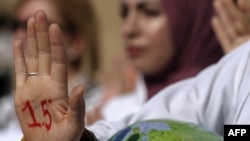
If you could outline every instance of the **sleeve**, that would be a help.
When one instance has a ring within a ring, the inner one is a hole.
[[[158,94],[143,106],[143,108],[131,119],[130,123],[143,120],[154,119],[169,119],[190,122],[206,127],[222,135],[223,135],[224,125],[227,124],[250,124],[250,119],[249,121],[250,113],[249,109],[250,107],[250,66],[250,41],[240,46],[229,54],[225,56],[216,64],[207,68],[198,74],[196,77],[184,80],[178,83],[172,85],[164,89]]]
[[[96,137],[95,136],[92,132],[87,130],[88,129],[85,129],[81,137],[80,141],[97,141]],[[20,140],[22,141],[26,141],[24,137]]]
[[[207,68],[195,77],[181,81],[166,88],[161,91],[149,101],[143,105],[141,109],[136,113],[126,117],[119,122],[112,123],[105,121],[99,122],[90,127],[89,129],[94,132],[97,138],[102,141],[107,140],[115,133],[119,130],[135,122],[144,120],[155,119],[169,119],[190,122],[203,126],[223,135],[223,130],[224,124],[250,124],[250,113],[249,109],[250,105],[250,61],[250,41],[243,44],[230,53],[223,57],[218,63]]]

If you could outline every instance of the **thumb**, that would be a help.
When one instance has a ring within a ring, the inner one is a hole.
[[[69,124],[79,128],[82,129],[84,129],[84,123],[85,109],[85,105],[83,97],[84,87],[80,85],[74,88],[69,96],[69,101],[68,116],[68,120]]]

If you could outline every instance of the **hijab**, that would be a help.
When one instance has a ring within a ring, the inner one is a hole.
[[[210,65],[215,63],[223,56],[223,52],[220,45],[216,38],[213,30],[211,24],[211,19],[214,13],[213,6],[213,0],[163,0],[164,6],[170,26],[173,41],[173,46],[175,50],[174,56],[172,60],[161,72],[156,75],[144,77],[147,89],[148,89],[148,98],[150,98],[156,94],[160,90],[175,82],[194,76],[198,73],[203,69]]]

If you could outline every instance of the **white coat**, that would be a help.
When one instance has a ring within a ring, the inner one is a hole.
[[[107,140],[119,130],[135,122],[150,119],[169,119],[180,120],[197,124],[208,128],[222,135],[223,135],[223,128],[225,124],[250,124],[250,46],[250,40],[240,46],[230,53],[226,55],[217,63],[205,69],[196,76],[171,85],[165,88],[154,97],[144,104],[139,111],[127,116],[120,121],[114,122],[100,121],[93,125],[87,128],[95,133],[97,139],[103,141]]]

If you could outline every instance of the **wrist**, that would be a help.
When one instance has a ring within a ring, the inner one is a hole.
[[[96,137],[95,137],[94,133],[93,133],[85,128],[80,140],[81,141],[97,141]]]

